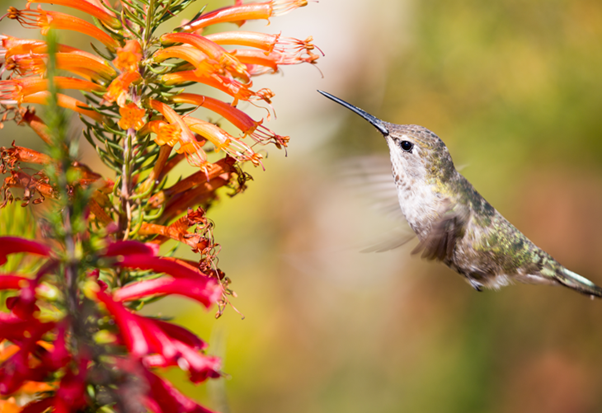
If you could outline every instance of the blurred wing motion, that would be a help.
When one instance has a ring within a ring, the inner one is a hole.
[[[373,252],[383,252],[399,248],[415,238],[415,234],[410,228],[400,210],[397,190],[391,174],[391,164],[388,156],[365,156],[348,159],[340,165],[341,178],[349,189],[363,199],[368,201],[372,209],[376,210],[378,214],[392,222],[385,233],[379,234],[378,239],[369,246],[360,251],[364,253]]]

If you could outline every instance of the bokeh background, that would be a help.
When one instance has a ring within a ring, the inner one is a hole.
[[[246,27],[301,38],[312,35],[325,54],[318,65],[324,77],[312,66],[285,67],[284,74],[257,79],[256,86],[273,88],[278,119],[267,124],[279,133],[292,136],[288,154],[270,149],[265,171],[253,169],[248,191],[231,199],[226,194],[209,214],[216,224],[215,238],[222,246],[219,265],[233,281],[238,297],[220,320],[186,300],[163,300],[146,311],[171,316],[210,341],[210,352],[222,357],[229,377],[198,387],[186,385],[183,375],[167,373],[186,393],[223,412],[329,413],[334,412],[494,412],[602,412],[602,304],[563,288],[521,285],[478,294],[450,269],[409,256],[414,243],[387,253],[360,254],[361,250],[387,235],[399,223],[371,206],[370,188],[348,184],[349,159],[387,154],[383,139],[369,124],[317,93],[315,89],[324,89],[390,122],[421,124],[443,138],[462,172],[491,203],[532,240],[566,266],[602,285],[602,1],[593,0],[323,0],[286,15]],[[31,145],[36,139],[27,129],[8,126],[0,134],[0,145]],[[1,32],[27,36],[14,22],[3,20]],[[82,159],[96,169],[93,151],[83,146]],[[207,0],[210,9],[232,2]],[[183,247],[178,254],[193,258]]]

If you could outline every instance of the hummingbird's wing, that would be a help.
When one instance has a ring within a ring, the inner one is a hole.
[[[416,247],[411,254],[416,254],[422,252],[421,257],[430,260],[439,260],[448,263],[452,260],[454,250],[458,241],[464,236],[466,224],[468,220],[468,212],[460,208],[448,208],[440,216],[440,218],[433,224],[429,233]]]
[[[367,247],[361,250],[362,253],[377,252],[386,252],[400,247],[412,240],[416,236],[407,223],[400,210],[397,189],[391,173],[391,164],[388,156],[373,155],[350,158],[339,164],[339,175],[344,183],[355,195],[368,202],[370,209],[376,210],[380,217],[384,217],[388,225],[385,231],[380,231],[375,240],[366,242]]]
[[[360,251],[360,252],[364,253],[377,252],[384,252],[399,248],[415,238],[416,234],[406,231],[402,234],[392,233],[390,237]]]

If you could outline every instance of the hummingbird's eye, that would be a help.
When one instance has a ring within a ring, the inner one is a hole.
[[[401,141],[400,144],[399,144],[402,149],[403,150],[407,152],[411,152],[413,148],[414,144],[411,142],[407,141],[403,140],[405,141]]]

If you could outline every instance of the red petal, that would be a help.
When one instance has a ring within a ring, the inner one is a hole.
[[[98,292],[97,297],[106,307],[108,311],[112,314],[119,328],[129,352],[136,356],[142,356],[147,354],[149,350],[147,341],[142,328],[135,316],[131,313],[120,303],[116,302],[107,294],[103,292]]]
[[[43,412],[53,405],[55,396],[51,397],[48,397],[44,399],[37,401],[32,402],[26,405],[20,413],[41,413]]]
[[[154,324],[152,319],[135,315],[139,323],[142,327],[150,347],[149,353],[158,353],[163,357],[167,359],[175,358],[178,352],[172,341],[158,326]]]
[[[202,350],[206,349],[208,345],[202,340],[193,333],[186,329],[180,326],[171,323],[156,319],[153,319],[152,322],[156,324],[169,336],[174,339],[179,341],[196,350]]]
[[[147,244],[136,241],[130,241],[119,241],[112,243],[108,246],[106,251],[104,255],[107,256],[130,255],[136,255],[138,254],[148,256],[148,255],[153,256],[157,254],[159,246],[155,244]]]
[[[190,380],[194,383],[199,383],[204,381],[209,378],[216,378],[220,377],[220,373],[218,371],[220,367],[220,360],[216,357],[211,357],[197,352],[182,343],[177,342],[176,345],[181,354],[183,359],[188,363],[188,369],[190,376]]]
[[[130,284],[120,289],[114,294],[114,298],[119,301],[128,301],[152,295],[177,294],[191,298],[199,302],[208,308],[220,298],[222,293],[222,289],[218,282],[207,277],[197,278],[197,280],[165,278],[156,279],[138,282]]]
[[[175,261],[158,257],[151,257],[147,255],[130,255],[122,257],[124,258],[117,264],[123,267],[143,269],[144,270],[154,270],[155,272],[164,273],[176,278],[198,279],[207,276],[199,271],[196,271]]]
[[[146,377],[151,390],[147,394],[149,407],[158,407],[162,413],[214,413],[214,412],[198,404],[181,393],[169,382],[160,378],[154,374],[147,370]]]
[[[49,256],[50,252],[50,248],[42,243],[18,237],[0,237],[0,265],[5,264],[7,260],[6,256],[13,253],[30,253],[45,256]]]
[[[17,276],[13,275],[0,275],[0,290],[9,289],[20,289],[24,287],[29,285],[30,280],[24,277]]]

